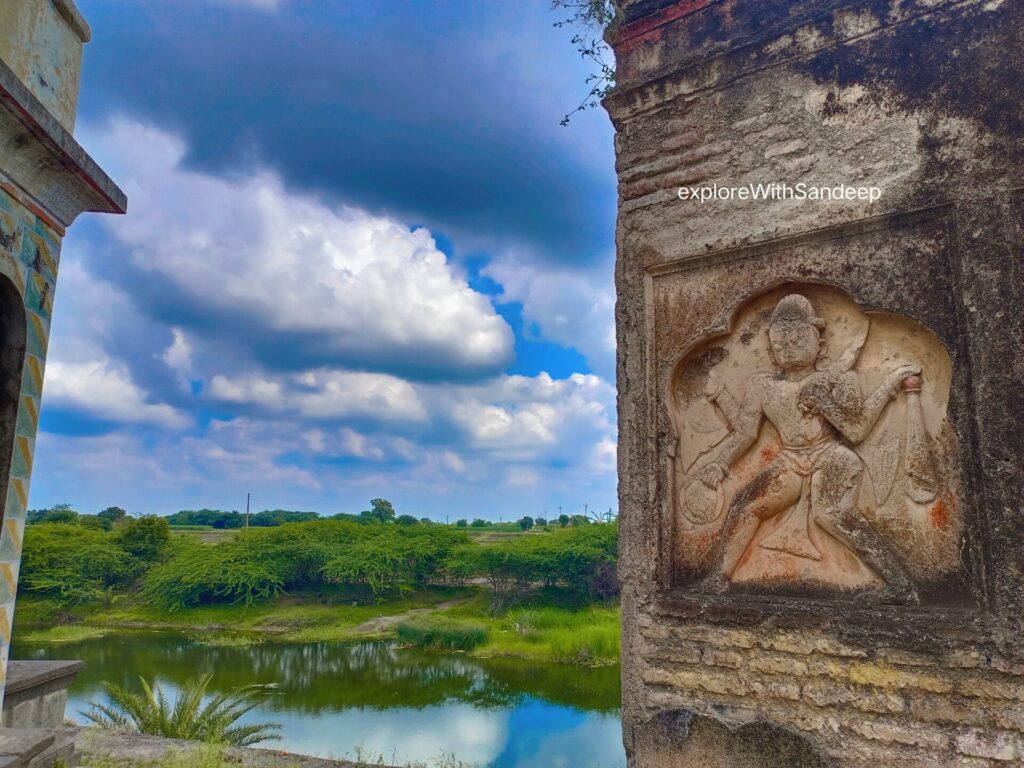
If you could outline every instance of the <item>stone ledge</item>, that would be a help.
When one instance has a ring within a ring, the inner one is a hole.
[[[21,660],[12,660],[8,662],[5,689],[6,695],[36,687],[57,679],[74,676],[85,666],[81,660],[45,660],[41,661]]]
[[[92,35],[92,31],[89,25],[77,8],[74,0],[53,0],[56,7],[61,16],[78,36],[83,44],[90,42]]]
[[[165,756],[168,752],[193,753],[207,746],[197,742],[166,738],[144,734],[87,727],[77,730],[78,748],[87,765],[90,758],[102,757],[120,768],[133,768],[151,765]],[[327,759],[264,748],[225,747],[225,756],[229,762],[242,768],[371,768],[367,765],[343,760]],[[374,763],[372,768],[396,768],[382,763]]]
[[[128,199],[121,190],[4,62],[0,61],[0,146],[4,147],[4,171],[23,193],[36,201],[43,211],[35,211],[62,233],[81,212],[126,213]]]

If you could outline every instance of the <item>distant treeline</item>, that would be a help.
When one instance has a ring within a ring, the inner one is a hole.
[[[396,513],[392,504],[386,499],[379,498],[371,500],[371,508],[358,513],[340,513],[325,517],[316,512],[277,509],[261,511],[247,515],[239,512],[208,509],[184,510],[165,516],[168,524],[175,527],[200,526],[218,529],[239,529],[247,526],[261,528],[274,527],[289,523],[306,522],[324,519],[345,520],[358,523],[394,522],[400,525],[437,524],[428,518]],[[26,519],[27,524],[76,522],[85,526],[110,530],[129,516],[123,508],[115,506],[107,508],[97,514],[84,514],[74,510],[71,504],[57,504],[53,508],[29,510]],[[542,517],[525,516],[514,522],[497,523],[479,518],[457,520],[454,524],[461,528],[495,528],[501,530],[528,530],[535,527],[557,526],[562,527],[576,527],[594,522],[610,522],[613,518],[610,509],[607,514],[595,515],[593,519],[584,515],[560,515],[549,520]]]
[[[184,510],[170,515],[166,518],[170,526],[210,526],[217,529],[232,529],[241,528],[246,525],[246,515],[237,511],[224,511],[208,509]],[[273,527],[287,523],[304,522],[320,519],[319,513],[276,509],[257,512],[248,516],[248,526],[253,527]]]
[[[149,605],[168,611],[205,604],[266,602],[285,592],[345,595],[344,599],[381,600],[421,587],[461,585],[471,581],[489,584],[494,609],[511,607],[539,588],[558,588],[583,603],[616,596],[617,523],[550,528],[546,532],[508,538],[489,545],[472,540],[465,528],[445,525],[401,525],[396,518],[376,521],[327,519],[242,530],[222,543],[206,544],[193,537],[172,537],[166,517],[127,518],[109,530],[77,520],[41,522],[26,530],[21,575],[22,589],[64,606],[110,600],[118,593],[138,592]]]

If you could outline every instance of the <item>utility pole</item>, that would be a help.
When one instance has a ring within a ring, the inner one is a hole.
[[[249,527],[250,503],[251,494],[247,492],[246,514],[245,519],[245,528]]]

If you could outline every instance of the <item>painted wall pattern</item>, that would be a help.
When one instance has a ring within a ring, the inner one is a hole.
[[[21,386],[15,422],[10,476],[6,490],[0,534],[0,673],[5,677],[9,650],[36,434],[61,240],[57,233],[40,218],[29,211],[4,190],[0,188],[0,275],[9,280],[22,298],[26,317],[26,352],[21,374]]]

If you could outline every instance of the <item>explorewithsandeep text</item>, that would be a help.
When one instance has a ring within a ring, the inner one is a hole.
[[[769,182],[734,186],[704,185],[678,188],[677,195],[679,199],[685,201],[692,200],[702,203],[714,200],[786,200],[790,199],[800,201],[862,201],[875,202],[881,198],[881,189],[876,186],[856,186],[841,184],[834,186],[820,186],[799,182],[795,184],[784,182]]]

